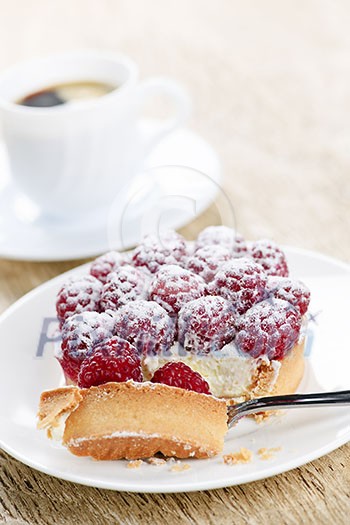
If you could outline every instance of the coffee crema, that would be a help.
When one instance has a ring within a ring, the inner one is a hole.
[[[17,104],[24,106],[31,107],[46,108],[80,101],[89,100],[103,96],[113,91],[119,87],[117,86],[106,83],[93,81],[81,81],[77,82],[73,82],[58,84],[52,86],[29,94],[16,101]]]

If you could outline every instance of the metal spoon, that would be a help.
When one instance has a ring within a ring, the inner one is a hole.
[[[309,406],[316,407],[323,407],[336,405],[339,406],[350,406],[350,390],[345,391],[331,392],[304,394],[285,395],[259,398],[250,400],[235,405],[229,406],[227,410],[228,418],[228,428],[230,428],[241,418],[247,415],[269,410],[275,410],[296,408]]]

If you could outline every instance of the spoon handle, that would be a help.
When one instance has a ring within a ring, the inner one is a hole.
[[[228,407],[228,426],[229,428],[239,419],[244,416],[262,411],[272,410],[287,409],[309,406],[315,407],[336,405],[339,406],[345,406],[350,405],[350,390],[344,391],[303,394],[296,394],[276,396],[266,397],[254,399]]]

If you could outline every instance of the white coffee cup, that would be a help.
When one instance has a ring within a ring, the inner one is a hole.
[[[175,81],[165,78],[154,78],[139,83],[137,65],[127,57],[94,51],[79,51],[37,59],[11,67],[0,76],[0,121],[9,159],[12,178],[19,190],[36,203],[45,215],[67,216],[102,207],[113,201],[118,191],[132,180],[142,167],[145,157],[156,143],[188,118],[191,105],[187,94]],[[45,108],[23,106],[16,103],[20,98],[44,88],[63,83],[79,81],[97,81],[118,86],[115,90],[98,98]],[[151,137],[142,131],[140,114],[146,98],[164,94],[174,101],[177,115],[158,124]]]

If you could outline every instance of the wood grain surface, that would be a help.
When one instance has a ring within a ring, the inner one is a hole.
[[[237,226],[247,238],[271,237],[280,242],[319,251],[350,262],[350,31],[350,5],[348,1],[304,0],[248,0],[244,2],[237,0],[149,0],[51,0],[0,0],[0,69],[34,55],[74,48],[91,47],[125,52],[140,64],[142,77],[157,74],[173,76],[185,85],[193,97],[195,109],[189,125],[215,146],[222,160],[224,177],[223,189],[234,207]],[[178,495],[149,495],[109,492],[62,481],[37,472],[0,451],[0,523],[40,525],[61,524],[234,524],[344,524],[349,522],[350,502],[350,446],[346,445],[332,453],[305,466],[266,480],[232,488]],[[0,312],[30,289],[81,262],[35,263],[0,260]],[[222,208],[219,201],[182,231],[190,239],[204,226],[221,222]]]

